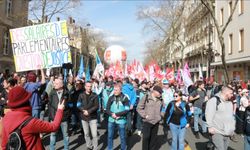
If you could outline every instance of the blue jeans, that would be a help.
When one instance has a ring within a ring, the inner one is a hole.
[[[180,125],[177,125],[170,123],[170,130],[172,135],[172,139],[171,150],[184,150],[184,144],[186,129],[185,127],[183,128],[180,127]]]
[[[119,133],[121,146],[121,150],[125,150],[127,149],[126,138],[126,129],[125,131],[126,124],[117,124],[114,122],[108,122],[108,150],[113,150],[113,138],[115,130],[115,127],[118,126]]]
[[[42,110],[40,113],[40,119],[43,120],[44,120],[45,110]]]
[[[32,109],[32,117],[34,117],[40,119],[40,114],[41,110],[39,109]]]
[[[60,125],[62,132],[63,136],[64,150],[69,150],[69,143],[68,128],[68,123],[66,122],[61,122],[61,125]],[[50,136],[50,150],[55,150],[56,140],[56,132],[52,132]]]
[[[250,150],[250,136],[246,136],[245,134],[244,139],[244,150]]]
[[[194,131],[197,132],[199,131],[199,126],[198,128],[199,121],[199,117],[202,123],[202,132],[205,133],[207,132],[207,129],[206,122],[202,120],[202,115],[206,115],[204,114],[202,114],[202,110],[200,108],[196,107],[194,107]]]

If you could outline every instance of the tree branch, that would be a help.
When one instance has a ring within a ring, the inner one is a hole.
[[[235,0],[234,6],[230,15],[225,25],[222,30],[222,35],[224,33],[227,27],[231,21],[234,13],[236,9],[236,7],[238,3],[239,0]]]

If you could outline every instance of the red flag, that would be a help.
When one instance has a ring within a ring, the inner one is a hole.
[[[174,83],[175,82],[174,73],[174,69],[172,68],[167,68],[166,75],[167,80],[171,83]]]

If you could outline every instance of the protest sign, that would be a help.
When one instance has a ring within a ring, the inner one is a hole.
[[[16,70],[18,72],[32,70],[36,70],[42,68],[46,68],[61,67],[65,63],[71,63],[71,57],[69,41],[66,21],[59,21],[57,22],[53,22],[19,28],[13,29],[10,30],[10,34],[14,59]]]

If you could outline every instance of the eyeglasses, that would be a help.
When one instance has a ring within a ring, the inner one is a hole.
[[[176,96],[176,98],[180,96],[176,95],[174,95],[175,98]]]

